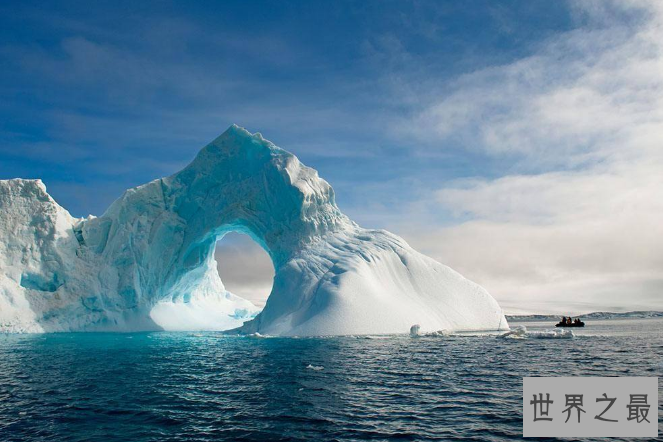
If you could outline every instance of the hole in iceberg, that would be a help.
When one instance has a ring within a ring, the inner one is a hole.
[[[216,243],[215,257],[217,262],[217,270],[226,290],[249,301],[261,310],[263,309],[271,291],[275,272],[272,261],[268,253],[247,235],[239,232],[231,232]]]
[[[270,256],[251,236],[234,230],[238,226],[232,226],[233,230],[224,227],[214,234],[206,247],[203,242],[192,254],[191,260],[200,259],[178,285],[173,297],[168,297],[154,306],[150,312],[150,317],[162,329],[170,331],[197,331],[201,330],[222,331],[235,328],[252,319],[262,310],[271,291],[274,277],[274,267]]]

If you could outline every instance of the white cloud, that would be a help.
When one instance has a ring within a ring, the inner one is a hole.
[[[462,76],[453,85],[453,91],[419,114],[413,127],[418,134],[435,134],[438,138],[462,137],[465,142],[494,155],[519,154],[540,164],[573,165],[588,160],[603,159],[623,149],[621,142],[633,137],[633,125],[659,124],[662,116],[663,64],[661,49],[660,13],[652,8],[649,19],[634,30],[632,25],[610,23],[609,27],[595,27],[575,30],[549,40],[535,54],[508,65],[494,67]]]
[[[440,139],[458,139],[493,157],[512,160],[514,172],[495,179],[464,179],[434,193],[431,203],[455,215],[462,224],[422,234],[413,229],[402,231],[411,244],[485,285],[509,311],[549,311],[663,308],[663,9],[657,2],[614,3],[576,2],[576,11],[589,18],[586,26],[548,40],[535,54],[513,63],[466,75],[456,81],[453,90],[416,117],[414,127],[418,133],[434,134]],[[628,23],[621,22],[618,12],[631,12]]]

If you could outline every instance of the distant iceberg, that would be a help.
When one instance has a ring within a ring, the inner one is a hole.
[[[330,185],[291,154],[257,135],[234,125],[199,153],[192,163],[178,173],[126,191],[102,216],[76,220],[53,200],[40,180],[0,180],[0,330],[9,332],[124,331],[161,329],[194,330],[232,330],[238,333],[272,335],[329,335],[407,333],[413,323],[419,324],[422,331],[445,330],[494,330],[509,329],[500,306],[484,289],[445,266],[413,250],[402,239],[386,231],[362,229],[339,211]],[[273,288],[262,313],[248,301],[226,291],[218,275],[213,251],[217,240],[230,232],[245,232],[267,251],[275,267]]]

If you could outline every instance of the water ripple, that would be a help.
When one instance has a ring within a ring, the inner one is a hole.
[[[0,335],[0,441],[163,441],[434,440],[496,441],[522,438],[522,376],[660,376],[663,368],[663,320],[595,326],[572,339],[500,339],[493,335],[408,337],[396,336],[378,339],[334,338],[319,339],[251,338],[227,337],[217,333],[69,334],[47,335]]]

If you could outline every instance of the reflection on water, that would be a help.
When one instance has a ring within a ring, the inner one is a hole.
[[[494,335],[463,335],[322,338],[284,338],[228,337],[215,333],[69,334],[47,335],[0,335],[0,440],[117,441],[308,440],[450,440],[500,440],[521,438],[522,376],[660,376],[663,369],[663,319],[590,321],[584,329],[574,329],[574,339],[500,339]],[[524,323],[528,331],[551,330],[551,323]]]

